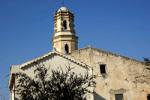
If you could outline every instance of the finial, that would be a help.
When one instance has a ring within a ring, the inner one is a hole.
[[[62,6],[64,6],[64,0],[62,0],[61,3]]]

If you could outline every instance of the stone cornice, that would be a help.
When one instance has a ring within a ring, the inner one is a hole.
[[[52,38],[52,40],[60,38],[66,38],[64,37],[69,38],[67,37],[74,39],[74,40],[78,40],[78,37],[74,35],[58,35],[60,36],[56,36]]]

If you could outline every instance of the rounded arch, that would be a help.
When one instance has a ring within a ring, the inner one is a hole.
[[[68,44],[65,44],[65,48],[64,46],[65,50],[65,53],[69,53],[69,48]]]

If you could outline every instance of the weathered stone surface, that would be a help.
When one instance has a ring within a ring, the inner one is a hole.
[[[143,62],[137,61],[137,60],[122,56],[108,52],[101,50],[88,47],[90,48],[85,48],[72,52],[71,56],[75,59],[85,63],[92,67],[93,71],[93,74],[97,76],[95,80],[96,82],[96,84],[95,91],[97,95],[95,99],[98,100],[98,94],[101,99],[99,100],[115,100],[115,94],[123,94],[124,98],[124,100],[147,100],[147,94],[150,94],[150,69],[149,71],[150,66],[145,65],[145,63]],[[105,78],[100,72],[100,64],[106,64],[106,71]]]

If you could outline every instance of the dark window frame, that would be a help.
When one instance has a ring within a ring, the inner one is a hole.
[[[106,74],[106,64],[101,64],[99,65],[100,69],[100,73],[102,74]]]
[[[118,93],[120,94],[115,94],[115,100],[124,100],[124,98],[123,93]]]

